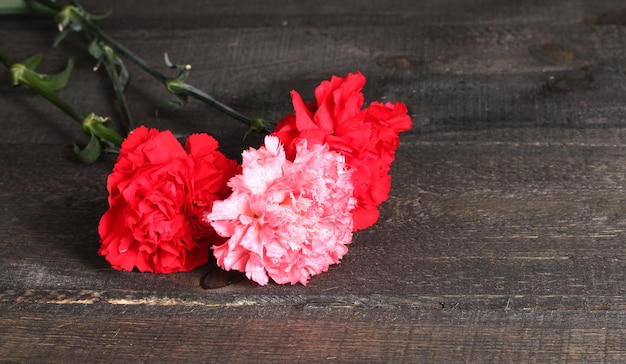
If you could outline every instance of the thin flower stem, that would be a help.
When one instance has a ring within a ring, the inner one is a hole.
[[[47,90],[41,89],[37,83],[32,85],[28,85],[29,87],[52,103],[71,117],[78,122],[82,124],[84,117],[63,100],[58,96],[55,93],[47,92]]]
[[[11,14],[23,14],[46,15],[56,15],[56,7],[52,7],[48,5],[43,2],[36,2],[29,0],[2,0],[0,3],[0,14],[4,15]]]
[[[86,133],[98,136],[102,139],[105,140],[118,147],[120,146],[124,140],[124,138],[116,132],[104,125],[111,119],[101,117],[94,114],[95,113],[90,113],[83,122],[83,129]]]
[[[174,87],[170,85],[172,80],[152,67],[145,61],[106,33],[95,24],[81,11],[74,11],[74,15],[78,18],[82,27],[99,40],[105,43],[117,52],[132,62],[144,71],[149,74],[171,91],[175,93],[172,88],[174,88],[185,95],[192,97],[209,105],[243,123],[252,129],[264,133],[271,132],[271,127],[272,123],[266,120],[257,118],[251,118],[238,112],[199,89],[195,87],[181,82]],[[76,9],[81,9],[77,1],[73,0],[71,2]],[[47,1],[45,0],[34,0],[37,1]]]
[[[193,86],[183,82],[171,82],[167,84],[168,89],[174,93],[180,95],[188,95],[213,107],[221,111],[231,117],[262,133],[267,133],[271,132],[268,121],[261,119],[252,119],[240,113],[228,106],[220,102],[203,91]]]
[[[263,124],[258,131],[267,133],[271,131],[267,125],[269,123],[259,119],[253,119],[240,113],[201,90],[191,85],[185,83],[173,84],[168,84],[170,80],[164,75],[150,66],[141,58],[109,36],[92,22],[86,18],[81,18],[82,25],[102,41],[106,43],[123,56],[127,58],[156,79],[170,90],[176,94],[180,92],[207,104],[243,123],[250,127],[259,128],[259,124]]]
[[[103,31],[91,21],[78,13],[82,26],[100,40],[108,45],[117,52],[130,60],[143,70],[163,84],[167,82],[167,77],[150,66],[142,59],[124,46],[111,37]]]
[[[56,13],[55,14],[63,8],[58,4],[52,0],[31,0],[34,2],[44,6],[54,11]]]
[[[134,129],[134,125],[128,104],[125,97],[123,84],[121,85],[117,76],[117,72],[114,65],[108,59],[103,62],[108,76],[111,81],[113,85],[113,89],[120,107],[122,114],[122,119],[124,122],[123,129],[123,133],[126,135],[132,130]]]
[[[134,128],[134,124],[132,118],[124,92],[124,86],[120,80],[120,76],[116,64],[116,60],[120,61],[114,54],[110,54],[113,52],[111,48],[108,48],[112,51],[104,50],[103,59],[103,63],[108,76],[113,85],[113,89],[120,108],[122,113],[122,119],[123,123],[122,127],[124,135],[128,135]]]

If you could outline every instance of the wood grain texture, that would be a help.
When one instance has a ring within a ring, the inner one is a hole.
[[[545,362],[619,362],[624,360],[624,316],[610,312],[512,312],[481,310],[427,310],[401,314],[384,308],[370,309],[336,309],[309,307],[272,309],[250,306],[242,308],[206,308],[201,306],[165,307],[117,305],[93,308],[85,305],[58,305],[28,306],[26,312],[13,311],[3,316],[3,322],[10,326],[14,335],[5,337],[4,346],[16,361],[38,361],[61,362],[80,360],[92,361],[104,358],[114,362],[175,362],[185,360],[200,362],[215,360],[222,362],[435,362]],[[27,353],[19,347],[25,342],[31,343]]]
[[[404,134],[392,169],[393,185],[389,200],[381,206],[380,222],[357,235],[342,263],[313,278],[308,286],[261,286],[246,280],[208,291],[200,287],[205,274],[217,274],[211,265],[183,274],[157,275],[113,271],[98,255],[97,224],[106,207],[105,181],[116,156],[109,155],[90,167],[72,161],[65,144],[84,138],[77,124],[24,88],[11,88],[5,75],[0,78],[0,266],[0,361],[13,362],[329,362],[626,362],[626,205],[623,201],[626,183],[625,31],[621,1],[465,1],[432,0],[277,2],[190,1],[153,3],[117,1],[84,3],[98,14],[111,7],[115,13],[101,23],[107,31],[165,72],[162,55],[166,50],[174,61],[193,64],[190,81],[249,115],[278,119],[290,110],[289,90],[296,89],[311,100],[313,87],[329,76],[359,69],[367,76],[366,99],[406,102],[413,117],[414,129]],[[118,116],[102,74],[96,73],[79,37],[71,36],[56,50],[49,49],[55,25],[43,19],[1,18],[0,27],[1,50],[20,60],[44,49],[42,71],[53,72],[63,67],[68,54],[77,56],[77,68],[63,96],[82,111]],[[241,140],[246,128],[195,101],[178,111],[156,110],[168,93],[132,66],[133,80],[127,94],[136,120],[181,134],[207,130],[215,135],[228,155],[235,157],[245,147],[259,145],[259,136]]]

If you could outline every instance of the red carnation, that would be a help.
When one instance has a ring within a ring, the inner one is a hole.
[[[226,183],[236,171],[236,162],[228,159],[218,151],[216,140],[205,134],[192,135],[187,139],[186,151],[171,132],[139,127],[132,132],[122,145],[118,159],[106,182],[109,193],[109,208],[102,217],[98,228],[101,239],[99,254],[104,256],[115,269],[131,271],[134,267],[143,272],[164,273],[188,271],[208,262],[208,248],[212,241],[221,242],[210,226],[201,221],[201,215],[209,212],[214,200],[224,198],[230,193]]]
[[[369,107],[362,109],[364,97],[361,91],[366,81],[363,75],[358,72],[354,74],[349,74],[344,78],[333,76],[330,81],[323,81],[315,90],[316,103],[305,104],[296,90],[291,92],[295,114],[289,114],[279,122],[274,133],[284,145],[288,158],[293,159],[295,155],[295,147],[299,140],[306,139],[310,145],[328,143],[331,149],[344,155],[347,165],[351,168],[354,187],[354,196],[357,200],[357,207],[353,210],[354,230],[360,230],[375,224],[379,215],[377,206],[388,198],[391,177],[388,173],[399,143],[399,133],[410,129],[412,124],[405,105],[401,103],[386,103],[372,102]]]

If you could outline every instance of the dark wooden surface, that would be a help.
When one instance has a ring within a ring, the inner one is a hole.
[[[260,286],[246,281],[207,291],[200,284],[210,265],[185,274],[157,275],[113,271],[98,255],[97,222],[106,208],[105,179],[115,159],[111,155],[89,167],[70,160],[64,144],[82,137],[77,124],[26,88],[10,88],[6,75],[0,78],[0,333],[0,362],[431,362],[626,362],[626,120],[626,14],[623,1],[598,0],[510,1],[475,0],[313,1],[126,1],[85,1],[84,5],[98,14],[112,8],[113,15],[100,23],[111,34],[166,73],[161,56],[166,50],[175,62],[193,64],[190,81],[248,115],[277,119],[290,110],[289,90],[296,88],[310,100],[314,86],[331,75],[360,70],[368,77],[365,93],[368,100],[397,100],[408,104],[415,128],[404,134],[393,170],[393,187],[378,224],[357,234],[343,262],[311,280],[309,286]],[[69,54],[77,56],[77,68],[63,96],[81,111],[117,116],[102,74],[92,72],[93,61],[85,55],[82,40],[73,35],[56,50],[50,48],[56,26],[45,19],[0,18],[0,50],[19,60],[41,51],[47,56],[40,70],[53,72],[61,68]],[[160,86],[131,66],[133,78],[128,94],[134,116],[148,125],[178,132],[207,131],[213,133],[232,157],[243,148],[260,143],[257,136],[241,142],[245,128],[196,101],[177,111],[153,112],[168,95]]]

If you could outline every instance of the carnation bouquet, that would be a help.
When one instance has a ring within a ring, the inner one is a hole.
[[[98,227],[101,243],[98,252],[114,269],[156,273],[186,272],[208,263],[212,255],[221,269],[239,271],[258,284],[307,284],[312,276],[326,271],[346,254],[354,232],[374,225],[378,219],[380,204],[387,200],[391,185],[390,167],[399,144],[399,133],[412,128],[411,120],[403,103],[365,102],[362,91],[367,79],[359,71],[321,81],[314,91],[315,99],[306,103],[297,91],[291,91],[292,110],[286,108],[284,117],[276,123],[260,118],[250,118],[234,110],[187,82],[191,66],[174,64],[165,54],[165,63],[176,73],[172,78],[162,74],[97,26],[98,17],[88,13],[76,0],[64,5],[48,0],[12,0],[1,10],[5,13],[36,12],[53,16],[59,30],[54,46],[72,32],[83,32],[89,41],[87,49],[94,58],[95,69],[103,69],[112,86],[121,113],[118,122],[92,113],[84,116],[57,95],[56,91],[65,86],[73,66],[71,59],[63,72],[52,75],[37,74],[36,68],[43,59],[38,55],[17,63],[0,50],[0,61],[6,66],[11,84],[27,86],[60,108],[77,121],[91,140],[86,146],[73,145],[76,157],[84,163],[92,163],[108,150],[119,153],[106,183],[109,207],[103,214]],[[129,78],[123,61],[130,61],[153,77],[175,97],[170,106],[181,107],[191,98],[201,101],[246,124],[249,130],[264,135],[263,144],[243,151],[240,163],[224,156],[214,136],[204,133],[189,134],[183,145],[171,130],[159,130],[133,122],[124,94]]]

